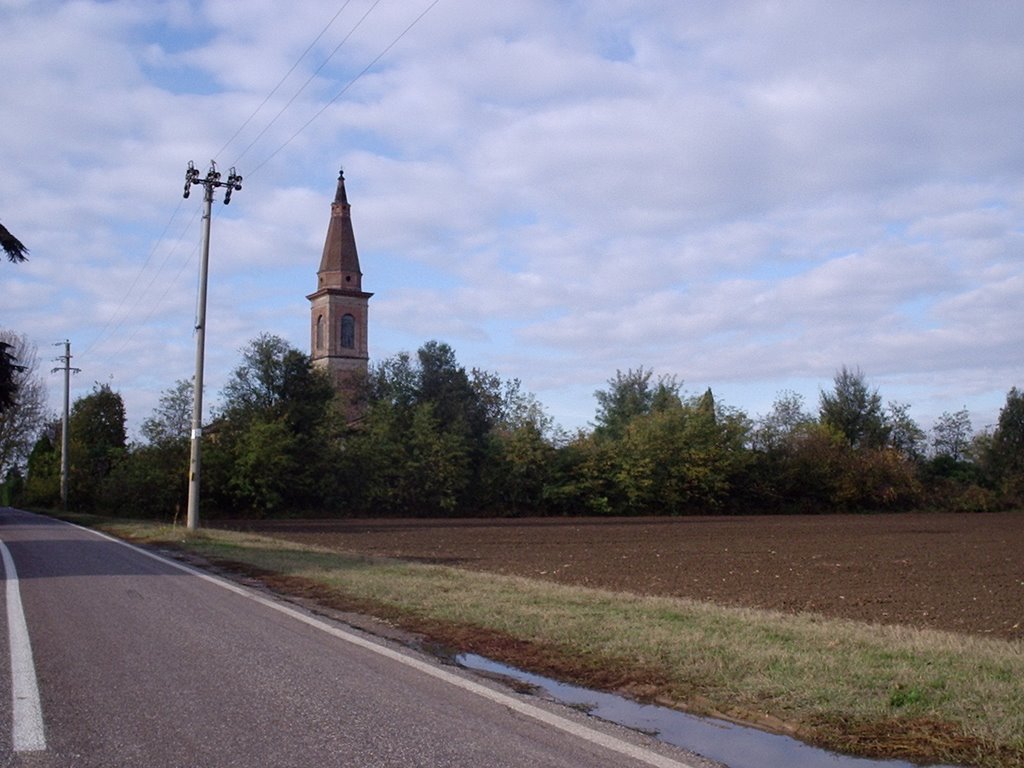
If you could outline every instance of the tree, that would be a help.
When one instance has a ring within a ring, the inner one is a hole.
[[[999,419],[992,437],[989,463],[993,471],[1000,491],[1008,503],[1016,504],[1024,500],[1024,394],[1014,386],[1008,393],[1004,407],[1000,411]]]
[[[404,352],[373,365],[367,378],[368,415],[343,440],[342,455],[348,477],[347,490],[351,501],[362,509],[400,513],[418,510],[423,514],[450,514],[499,509],[506,512],[535,509],[544,492],[543,474],[530,473],[540,469],[536,459],[550,448],[545,435],[552,429],[551,421],[532,395],[523,391],[519,380],[504,381],[497,374],[476,368],[467,371],[448,344],[431,340],[420,347],[414,357]]]
[[[926,437],[924,432],[913,418],[909,414],[910,404],[889,401],[884,418],[884,422],[888,430],[888,446],[905,458],[917,461],[922,459],[925,447]]]
[[[140,431],[147,442],[153,445],[160,445],[182,441],[187,443],[190,433],[194,391],[192,381],[180,379],[170,388],[162,393],[157,407],[151,416],[142,422]]]
[[[409,352],[401,352],[378,363],[369,370],[367,381],[368,400],[372,403],[386,401],[400,408],[411,408],[419,397],[419,369],[413,365]]]
[[[834,389],[830,392],[820,391],[819,419],[822,424],[834,430],[845,439],[850,446],[856,449],[884,447],[889,439],[890,429],[886,422],[880,395],[877,390],[870,390],[861,371],[850,371],[844,365],[834,378]]]
[[[467,470],[469,444],[458,432],[444,429],[435,415],[433,403],[421,403],[414,409],[412,421],[405,440],[404,474],[401,485],[402,507],[423,514],[451,514],[457,511],[463,499],[470,476]]]
[[[998,499],[993,480],[986,472],[990,451],[992,435],[988,431],[974,435],[968,410],[964,408],[954,413],[944,412],[937,420],[932,429],[931,458],[922,468],[929,506],[942,510],[971,512],[992,510],[998,508]]]
[[[350,504],[362,510],[379,514],[443,515],[459,512],[463,507],[468,479],[468,444],[463,433],[444,429],[436,417],[433,404],[428,402],[418,403],[407,409],[388,400],[380,400],[370,405],[370,410],[358,429],[346,437],[340,459],[340,474],[346,478],[345,489]]]
[[[172,518],[176,521],[183,513],[187,505],[189,455],[187,441],[183,448],[164,444],[132,445],[122,460],[116,462],[107,476],[103,479],[97,505],[110,514],[117,515],[123,514],[134,517]]]
[[[244,414],[263,411],[273,408],[285,398],[288,374],[301,364],[302,354],[281,337],[267,333],[262,333],[241,350],[243,361],[233,371],[221,394],[223,405],[222,412],[236,417]]]
[[[11,506],[19,503],[15,500],[20,498],[24,492],[25,480],[23,473],[16,467],[9,470],[4,476],[2,482],[0,482],[0,506]]]
[[[111,512],[116,514],[125,511],[134,516],[163,517],[173,515],[176,520],[187,503],[189,456],[189,438],[193,390],[191,382],[181,379],[162,394],[157,409],[141,424],[141,433],[146,440],[145,444],[132,446],[123,461],[117,463],[104,481],[102,491],[102,504]]]
[[[618,466],[619,451],[617,442],[580,430],[558,452],[555,471],[557,475],[554,486],[547,494],[549,504],[553,512],[561,514],[581,514],[606,515],[620,513],[624,504],[620,488],[615,479]]]
[[[9,261],[13,263],[23,262],[27,260],[28,248],[17,238],[0,222],[0,246],[5,252]]]
[[[460,431],[479,446],[490,429],[504,420],[510,408],[518,407],[512,400],[523,395],[517,391],[518,383],[505,383],[495,374],[477,369],[468,372],[457,360],[454,350],[446,342],[428,341],[417,350],[415,360],[405,351],[379,363],[371,369],[367,380],[368,400],[372,403],[387,401],[404,413],[410,414],[415,405],[430,404],[442,429]]]
[[[782,508],[799,506],[805,503],[804,499],[813,496],[819,499],[826,494],[822,491],[824,463],[817,467],[805,467],[802,459],[804,446],[809,442],[819,442],[830,448],[829,441],[820,436],[830,430],[820,427],[815,417],[805,411],[803,395],[787,390],[778,393],[768,414],[758,419],[751,435],[752,454],[745,486],[742,490],[743,501],[757,509],[771,511]],[[808,475],[806,469],[816,470]]]
[[[973,433],[969,411],[965,408],[954,413],[944,412],[938,419],[932,429],[933,436],[932,443],[933,454],[937,457],[949,457],[952,461],[957,462],[964,460],[972,440]]]
[[[522,390],[521,382],[516,378],[505,382],[501,389],[499,402],[495,415],[496,420],[489,433],[483,485],[486,490],[486,506],[501,513],[520,514],[544,512],[553,483],[557,452],[552,442],[553,421],[533,395]]]
[[[494,401],[488,402],[487,393],[488,377],[480,372],[475,373],[479,388],[475,388],[465,368],[458,363],[453,349],[447,344],[429,340],[417,352],[419,367],[419,380],[418,403],[431,403],[438,422],[447,430],[462,431],[476,447],[482,447],[483,440],[493,422],[491,417],[494,411]]]
[[[311,359],[279,337],[263,333],[241,352],[243,358],[223,389],[215,423],[207,431],[209,442],[204,455],[204,485],[214,507],[249,510],[264,514],[320,508],[328,497],[335,461],[333,442],[329,439],[331,404],[335,392],[324,372],[313,367]]]
[[[762,451],[774,451],[782,449],[789,440],[801,429],[815,422],[815,418],[804,410],[804,396],[793,391],[787,390],[778,393],[769,414],[759,419],[752,434],[753,448]]]
[[[94,508],[100,501],[100,490],[102,482],[112,471],[116,463],[124,457],[126,450],[125,408],[121,395],[113,391],[108,384],[96,384],[89,395],[77,399],[72,406],[69,425],[70,437],[70,454],[69,503],[73,501],[75,508]]]
[[[656,384],[651,384],[652,371],[641,367],[636,370],[630,369],[625,373],[618,369],[614,378],[608,380],[608,389],[594,392],[598,405],[595,421],[597,434],[615,439],[621,437],[632,419],[662,409],[673,407],[679,403],[681,383],[673,376],[660,376]]]
[[[499,427],[491,432],[489,444],[489,450],[485,470],[488,506],[500,513],[519,514],[536,514],[544,511],[546,497],[551,485],[557,449],[545,439],[541,426],[536,421],[525,421],[514,427]]]
[[[623,511],[630,514],[682,514],[722,509],[735,477],[743,462],[744,445],[750,424],[743,414],[716,406],[710,388],[701,396],[633,418],[617,445],[615,479],[623,496]]]
[[[921,491],[917,476],[923,433],[909,414],[909,406],[891,401],[883,411],[879,394],[868,389],[861,373],[842,369],[835,377],[835,391],[821,393],[822,404],[819,421],[803,411],[801,396],[790,392],[779,395],[770,414],[759,421],[753,443],[755,449],[749,479],[748,499],[766,509],[818,513],[823,512],[905,508],[917,502]]]
[[[13,468],[22,468],[45,420],[46,393],[44,383],[39,375],[36,350],[27,338],[6,330],[0,330],[0,367],[10,358],[18,362],[9,366],[11,375],[10,386],[16,394],[7,408],[0,408],[0,477],[4,477]]]
[[[303,476],[304,463],[319,464],[312,455],[305,452],[302,438],[282,420],[255,418],[238,437],[229,486],[247,509],[263,514],[270,514],[292,508],[302,508],[314,495],[305,482],[310,479]]]
[[[630,369],[625,373],[618,369],[614,378],[608,380],[608,389],[595,391],[594,395],[597,400],[596,431],[613,438],[621,437],[630,421],[634,418],[650,412],[653,400],[653,391],[649,382],[654,371],[644,369],[642,365],[637,371]]]
[[[282,420],[289,428],[306,437],[314,437],[327,423],[328,406],[334,396],[334,390],[326,374],[313,366],[310,356],[301,352],[279,337],[265,333],[253,340],[243,352],[243,361],[232,373],[221,394],[221,405],[217,413],[227,427],[239,427],[252,420]]]
[[[24,371],[24,366],[19,365],[16,357],[12,350],[12,344],[0,339],[0,414],[15,405],[18,386],[18,374]]]
[[[24,501],[29,504],[47,507],[56,506],[60,501],[60,456],[56,444],[56,436],[59,432],[59,424],[51,424],[39,437],[28,457],[24,492]]]
[[[75,401],[71,409],[71,431],[76,441],[86,448],[91,456],[103,456],[111,450],[119,450],[125,447],[127,438],[125,427],[126,414],[122,397],[107,384],[96,383],[90,394]]]
[[[526,426],[534,428],[546,438],[552,436],[557,430],[553,419],[545,410],[534,394],[523,390],[522,383],[519,379],[511,379],[504,382],[501,397],[500,413],[496,421],[497,425],[506,429],[516,429]]]

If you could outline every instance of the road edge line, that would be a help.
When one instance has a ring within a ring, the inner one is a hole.
[[[40,696],[28,628],[20,595],[20,584],[13,558],[4,542],[0,539],[0,553],[5,571],[7,612],[11,661],[12,711],[12,748],[14,752],[30,752],[43,751],[47,748]]]

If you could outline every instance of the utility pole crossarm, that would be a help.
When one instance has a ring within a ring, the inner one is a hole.
[[[221,174],[216,168],[216,163],[211,159],[211,166],[205,179],[200,179],[200,173],[191,160],[186,171],[183,198],[189,198],[191,186],[195,184],[202,184],[205,190],[204,201],[207,197],[212,202],[213,190],[218,187],[226,187],[224,205],[230,204],[232,192],[242,188],[243,177],[237,174],[233,166],[229,171],[229,175],[227,181],[221,181]]]
[[[205,178],[201,178],[199,171],[190,160],[186,171],[183,197],[188,199],[192,185],[204,186],[204,203],[202,251],[196,321],[196,346],[189,482],[187,529],[195,531],[199,526],[199,502],[202,422],[202,409],[206,303],[212,205],[214,190],[220,187],[226,188],[224,203],[229,204],[233,191],[241,190],[242,177],[232,167],[226,180],[222,181],[221,173],[217,170],[215,162],[211,160],[210,167]]]

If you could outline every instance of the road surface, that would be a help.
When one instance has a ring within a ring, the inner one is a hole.
[[[275,768],[472,767],[701,768],[702,762],[643,736],[531,698],[281,602],[81,528],[9,508],[0,508],[0,553],[4,561],[5,587],[0,618],[9,653],[0,653],[0,677],[9,690],[0,693],[0,765],[30,768],[125,767],[154,768]]]

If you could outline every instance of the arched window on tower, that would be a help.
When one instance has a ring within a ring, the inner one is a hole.
[[[323,349],[324,341],[323,337],[324,323],[323,315],[321,314],[317,316],[315,328],[315,348],[319,350]]]
[[[345,314],[341,319],[341,330],[340,343],[341,347],[351,349],[355,347],[355,319],[353,315],[349,314]]]

